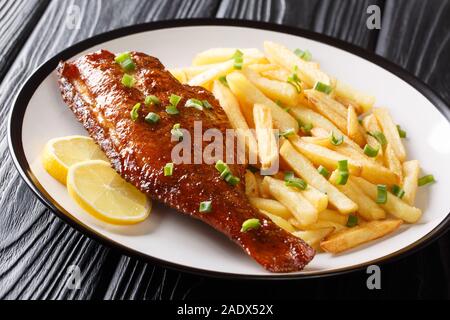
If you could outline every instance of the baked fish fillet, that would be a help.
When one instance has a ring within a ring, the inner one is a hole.
[[[230,185],[219,177],[219,173],[213,164],[176,164],[172,176],[164,176],[163,169],[166,163],[172,162],[171,157],[172,148],[178,143],[171,141],[171,129],[177,122],[193,136],[194,121],[202,121],[203,132],[211,128],[219,129],[225,135],[225,130],[231,127],[223,110],[210,92],[202,88],[183,85],[172,76],[156,58],[137,52],[130,52],[136,66],[133,76],[135,80],[134,86],[130,88],[124,86],[121,81],[124,73],[120,65],[115,62],[115,55],[108,51],[103,50],[80,57],[74,61],[60,63],[58,67],[59,87],[64,101],[106,154],[115,170],[125,179],[150,197],[197,219],[201,220],[227,236],[243,248],[245,252],[270,272],[290,272],[302,270],[315,254],[314,250],[303,241],[283,230],[251,206],[245,194],[243,186],[244,165],[229,165],[233,175],[241,179],[241,183],[235,186]],[[169,115],[165,110],[172,93],[182,98],[178,105],[179,115]],[[208,101],[213,108],[200,110],[185,107],[185,102],[192,98]],[[261,228],[240,232],[243,222],[251,218],[258,218],[261,223]],[[208,213],[199,213],[199,204],[204,201],[212,201],[212,211]],[[149,124],[144,119],[149,112],[156,112],[161,119],[155,124]],[[160,99],[161,105],[144,105],[145,96],[154,95]],[[138,120],[133,121],[129,115],[135,103],[141,103]],[[202,142],[204,148],[210,143]]]

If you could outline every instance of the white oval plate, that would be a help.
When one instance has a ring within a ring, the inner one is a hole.
[[[448,227],[450,204],[448,193],[450,185],[450,126],[444,115],[446,104],[421,82],[384,60],[363,50],[318,34],[281,26],[249,22],[194,20],[179,20],[133,26],[100,35],[82,42],[62,52],[42,65],[28,80],[18,96],[11,113],[9,131],[10,149],[17,167],[23,178],[44,203],[60,216],[77,228],[109,245],[167,266],[209,275],[254,278],[295,278],[334,274],[360,268],[369,264],[378,263],[416,248],[434,238]],[[417,204],[424,212],[423,218],[416,225],[404,225],[395,234],[342,254],[334,256],[324,253],[318,254],[303,272],[291,274],[271,274],[262,268],[225,237],[202,223],[159,205],[155,206],[150,218],[140,225],[119,227],[103,223],[91,217],[72,201],[65,188],[43,170],[39,157],[45,143],[51,138],[68,135],[87,133],[62,101],[57,85],[56,66],[60,60],[66,60],[101,48],[116,52],[132,50],[141,51],[157,57],[168,67],[179,67],[189,65],[194,55],[202,50],[214,47],[261,47],[264,40],[279,42],[291,48],[308,48],[326,72],[376,96],[376,105],[389,107],[394,118],[407,132],[406,148],[410,159],[419,159],[425,173],[435,173],[439,183],[419,189]]]

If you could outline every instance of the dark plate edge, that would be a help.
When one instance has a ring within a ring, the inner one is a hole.
[[[238,26],[279,32],[303,37],[333,46],[356,55],[376,64],[402,79],[425,96],[439,111],[450,122],[450,108],[443,99],[423,82],[408,72],[389,61],[366,50],[348,43],[317,33],[292,27],[268,23],[243,20],[221,19],[180,19],[145,23],[126,27],[100,34],[75,44],[62,51],[39,66],[35,72],[27,79],[17,95],[10,111],[8,122],[8,145],[12,159],[22,178],[43,204],[59,217],[76,229],[110,248],[118,249],[127,255],[136,257],[169,268],[202,276],[208,276],[218,278],[276,280],[299,279],[306,279],[339,275],[364,269],[368,265],[392,262],[400,258],[413,253],[436,240],[448,230],[450,225],[450,214],[441,223],[426,235],[410,245],[387,256],[354,266],[327,272],[314,272],[306,274],[281,274],[251,275],[226,273],[195,268],[173,263],[144,254],[124,246],[103,236],[72,216],[55,201],[44,189],[31,171],[24,152],[22,142],[22,120],[30,99],[39,85],[56,67],[59,61],[68,59],[82,51],[91,47],[116,38],[136,33],[154,30],[191,26],[203,26],[207,25],[226,26]]]

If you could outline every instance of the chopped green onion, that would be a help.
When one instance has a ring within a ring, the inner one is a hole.
[[[344,137],[342,136],[338,138],[337,138],[334,136],[334,132],[331,132],[330,140],[333,145],[337,146],[342,144],[344,140]]]
[[[303,132],[307,133],[311,133],[309,132],[311,131],[313,127],[312,123],[309,123],[301,125],[301,130],[302,128]]]
[[[149,95],[151,96],[146,96],[145,101],[145,105],[149,105],[152,104],[156,105],[160,105],[161,102],[160,102],[159,98],[154,95]]]
[[[407,136],[407,135],[406,131],[402,130],[400,125],[397,125],[397,128],[400,138],[406,138]]]
[[[232,175],[231,171],[228,166],[220,173],[220,178],[224,180],[230,175]]]
[[[401,187],[397,185],[393,185],[391,188],[392,193],[399,198],[402,199],[405,194],[405,192]]]
[[[293,187],[297,188],[301,190],[305,190],[307,188],[307,184],[304,180],[295,177],[293,172],[289,171],[286,171],[284,177],[286,187],[287,186]]]
[[[424,185],[436,182],[436,181],[433,175],[427,175],[418,179],[418,186],[424,186]]]
[[[179,110],[174,106],[172,105],[170,105],[166,107],[166,112],[171,115],[175,115],[179,114]]]
[[[197,99],[191,98],[193,99],[188,99],[185,104],[185,107],[192,107],[198,110],[202,111],[203,109],[203,105],[202,101],[201,101]]]
[[[183,133],[181,129],[181,125],[178,123],[176,124],[174,124],[172,129],[171,130],[171,134],[173,139],[179,141],[183,139]]]
[[[340,185],[344,185],[347,183],[349,175],[348,166],[348,161],[346,160],[342,160],[338,161],[338,175],[336,181],[336,183]]]
[[[233,174],[228,174],[225,178],[224,180],[229,184],[232,186],[233,186],[237,185],[240,181],[241,180],[237,177],[232,175]]]
[[[372,147],[368,144],[366,144],[364,148],[364,154],[365,154],[370,157],[375,157],[377,156],[379,151],[379,147],[375,148]]]
[[[387,140],[385,136],[382,132],[378,131],[374,131],[376,132],[367,132],[367,134],[375,138],[380,144],[383,147],[387,145]]]
[[[149,112],[145,118],[145,121],[152,124],[156,124],[160,119],[160,116],[157,114],[153,112]]]
[[[350,228],[355,227],[358,223],[358,217],[356,215],[352,215],[350,214],[347,221],[346,226]]]
[[[212,201],[204,201],[200,203],[199,208],[199,212],[202,213],[207,213],[212,211]]]
[[[296,72],[297,72],[297,67],[294,71],[294,73],[287,78],[287,82],[292,85],[293,85],[297,92],[298,93],[300,93],[302,90],[301,82]]]
[[[174,164],[172,163],[167,163],[164,167],[164,176],[172,176],[174,167]]]
[[[222,160],[218,160],[215,165],[215,167],[220,173],[220,178],[224,180],[231,185],[234,186],[238,184],[240,180],[238,177],[232,175],[231,171],[226,163],[225,164]]]
[[[215,168],[221,173],[228,168],[227,164],[225,164],[222,160],[218,160],[215,165]]]
[[[171,105],[175,107],[177,106],[181,99],[181,97],[177,95],[173,94],[172,93],[169,99],[170,106]]]
[[[234,68],[240,70],[242,69],[243,63],[243,54],[240,50],[236,50],[232,58],[234,59]]]
[[[314,86],[314,90],[327,94],[331,93],[332,89],[332,87],[319,81],[317,81]]]
[[[207,109],[211,109],[213,108],[211,104],[206,100],[202,100],[203,106]]]
[[[291,136],[295,134],[295,130],[293,128],[289,128],[291,129],[288,129],[279,134],[280,137],[287,137]]]
[[[133,107],[130,113],[130,116],[133,121],[136,121],[137,120],[139,115],[138,112],[141,106],[141,104],[140,103],[136,103]]]
[[[245,221],[244,221],[242,225],[241,232],[246,232],[249,230],[253,229],[257,229],[261,227],[261,225],[260,220],[256,218],[251,218],[253,219],[248,219]]]
[[[124,86],[128,88],[132,88],[134,86],[135,80],[133,76],[126,74],[124,74],[121,81]]]
[[[385,204],[387,201],[387,189],[386,185],[382,185],[381,184],[377,185],[377,194],[376,203],[381,204]]]
[[[292,179],[295,178],[294,172],[290,171],[285,171],[284,176],[284,180],[287,181]]]
[[[300,58],[306,61],[310,61],[312,57],[312,54],[307,50],[304,51],[298,48],[294,50],[294,53]]]
[[[326,168],[321,165],[318,168],[318,172],[323,176],[326,178],[328,178],[329,174],[329,172]]]
[[[131,56],[129,52],[126,52],[118,54],[115,58],[115,62],[120,64],[126,60],[129,59],[131,59]]]
[[[227,81],[226,76],[222,76],[217,79],[225,86],[229,88],[228,82]]]
[[[132,59],[128,59],[121,63],[120,64],[122,68],[123,69],[128,72],[134,71],[136,67]]]

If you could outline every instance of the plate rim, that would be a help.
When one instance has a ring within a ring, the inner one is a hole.
[[[413,253],[435,241],[450,228],[450,213],[432,230],[406,247],[379,258],[352,266],[329,271],[315,271],[302,274],[278,274],[274,273],[261,275],[251,274],[231,273],[198,268],[168,261],[138,251],[113,240],[97,232],[62,208],[47,192],[32,173],[23,148],[22,137],[23,118],[30,100],[37,88],[48,75],[54,71],[59,61],[67,59],[93,46],[125,36],[148,31],[187,27],[206,26],[241,27],[284,33],[305,38],[338,48],[355,55],[369,62],[374,63],[403,80],[426,97],[448,122],[450,122],[450,108],[442,97],[421,80],[399,66],[365,49],[341,40],[311,31],[295,27],[265,22],[246,20],[199,18],[158,21],[132,25],[101,33],[72,45],[58,53],[44,62],[26,79],[11,105],[7,122],[7,129],[8,149],[14,164],[21,177],[41,202],[53,213],[75,229],[109,248],[119,251],[128,256],[135,257],[159,266],[193,274],[217,278],[244,280],[283,280],[320,278],[344,274],[361,270],[370,265],[392,262]]]

